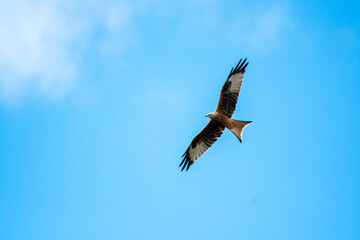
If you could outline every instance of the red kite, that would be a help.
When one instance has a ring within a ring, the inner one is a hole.
[[[195,137],[186,151],[183,155],[183,159],[179,166],[180,168],[183,164],[182,171],[186,168],[186,172],[192,164],[219,138],[226,127],[242,142],[242,133],[244,128],[253,121],[241,121],[230,119],[235,109],[242,83],[242,81],[248,62],[246,64],[246,59],[240,60],[236,67],[231,69],[230,73],[221,91],[220,97],[216,111],[205,116],[210,118],[210,121],[204,129]]]

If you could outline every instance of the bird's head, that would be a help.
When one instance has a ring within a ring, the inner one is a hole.
[[[205,116],[211,119],[213,119],[214,115],[213,113],[209,113]]]

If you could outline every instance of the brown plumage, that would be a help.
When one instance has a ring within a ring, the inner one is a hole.
[[[180,168],[182,165],[182,172],[186,167],[186,172],[192,164],[219,138],[226,127],[242,142],[242,135],[243,129],[252,121],[239,121],[230,118],[235,110],[237,101],[241,87],[244,73],[247,66],[246,59],[240,60],[236,67],[231,69],[230,73],[221,91],[220,97],[216,111],[205,115],[210,118],[210,121],[204,129],[195,137],[186,151],[183,155],[183,159],[179,166]]]

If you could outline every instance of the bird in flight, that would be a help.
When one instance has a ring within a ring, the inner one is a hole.
[[[179,166],[182,167],[181,172],[186,168],[186,172],[192,164],[208,149],[212,146],[212,145],[227,127],[242,143],[242,133],[244,128],[253,121],[239,121],[230,118],[235,110],[237,101],[241,87],[244,74],[248,63],[246,58],[243,60],[241,58],[236,67],[231,69],[230,73],[221,91],[220,97],[216,111],[205,116],[210,118],[210,121],[204,129],[195,137],[182,157],[183,159]]]

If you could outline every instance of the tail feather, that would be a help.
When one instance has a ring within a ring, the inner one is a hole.
[[[229,129],[239,140],[242,144],[242,134],[245,127],[251,123],[253,122],[251,121],[240,121],[232,119],[231,118],[231,122],[232,128],[229,128]]]

